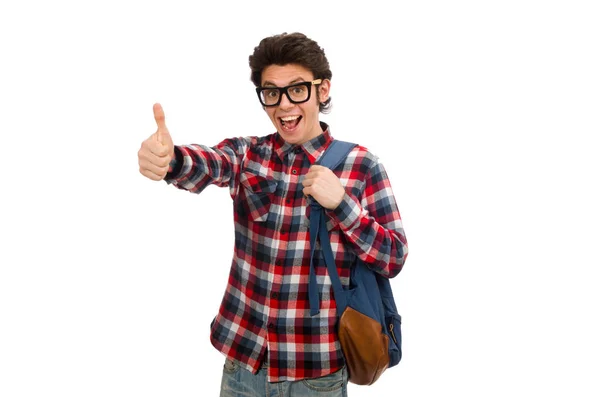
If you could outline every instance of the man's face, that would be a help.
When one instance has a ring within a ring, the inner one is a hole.
[[[282,95],[280,105],[264,108],[282,138],[287,142],[293,144],[302,144],[316,137],[322,133],[319,121],[319,101],[324,102],[329,98],[330,80],[323,80],[320,85],[310,86],[311,93],[310,98],[307,102],[297,104],[290,102],[286,95]],[[288,64],[284,66],[270,65],[263,70],[261,85],[265,87],[272,86],[283,87],[302,82],[310,82],[314,80],[313,73],[304,67],[296,64]]]

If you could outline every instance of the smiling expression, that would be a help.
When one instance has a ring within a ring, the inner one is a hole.
[[[290,144],[302,144],[320,135],[322,131],[319,122],[319,103],[327,100],[329,94],[330,80],[323,80],[322,84],[311,87],[312,92],[310,98],[307,102],[296,104],[290,102],[286,95],[282,96],[280,104],[272,107],[265,107],[265,111],[273,123],[281,137]],[[283,66],[277,65],[270,65],[263,70],[261,83],[262,87],[269,86],[283,87],[300,82],[309,82],[314,80],[313,73],[308,69],[298,64],[288,64]]]

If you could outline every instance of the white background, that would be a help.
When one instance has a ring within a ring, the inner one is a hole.
[[[142,141],[155,131],[152,103],[162,102],[174,142],[215,144],[226,137],[269,134],[274,130],[258,103],[249,75],[248,57],[263,36],[300,30],[319,42],[330,58],[334,112],[324,117],[336,138],[359,142],[379,156],[388,170],[411,248],[407,264],[393,284],[403,319],[404,359],[371,387],[349,386],[350,397],[379,395],[418,396],[598,396],[600,368],[598,266],[599,180],[600,84],[600,15],[591,1],[424,1],[399,3],[302,1],[250,2],[3,1],[0,10],[1,241],[0,248],[0,396],[218,396],[223,358],[209,343],[209,323],[215,315],[225,287],[233,243],[232,207],[226,190],[211,187],[198,196],[144,178],[138,173],[137,152]]]

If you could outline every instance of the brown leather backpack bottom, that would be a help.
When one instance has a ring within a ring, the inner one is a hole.
[[[346,361],[350,382],[360,385],[370,385],[374,383],[387,368],[389,364],[389,357],[388,353],[389,339],[382,331],[382,327],[380,323],[373,319],[349,307],[343,312],[339,320],[338,335]]]

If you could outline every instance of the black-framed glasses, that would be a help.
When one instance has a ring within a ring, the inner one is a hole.
[[[284,87],[257,87],[256,90],[260,101],[263,106],[270,107],[279,105],[283,94],[285,94],[290,102],[296,104],[304,103],[310,99],[312,88],[312,86],[321,84],[322,80],[320,78],[309,82],[300,82]]]

